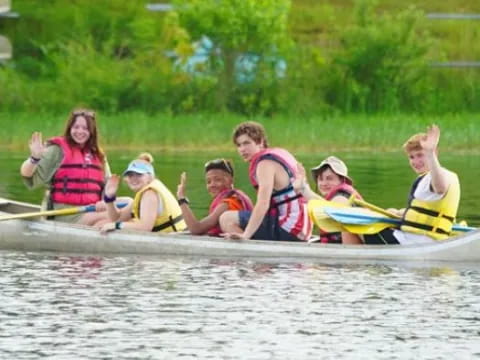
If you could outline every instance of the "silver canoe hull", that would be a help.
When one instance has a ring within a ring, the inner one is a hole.
[[[279,258],[333,260],[344,262],[368,260],[381,261],[388,260],[405,261],[480,262],[480,230],[470,232],[447,241],[424,245],[405,246],[343,245],[245,240],[246,241],[235,241],[203,236],[194,236],[182,234],[161,234],[157,233],[117,231],[102,236],[97,230],[88,227],[38,219],[28,220],[8,220],[0,222],[0,250],[42,251],[66,253],[97,254],[177,255],[192,256],[243,258]],[[0,211],[2,215],[39,210],[36,206],[0,198]]]

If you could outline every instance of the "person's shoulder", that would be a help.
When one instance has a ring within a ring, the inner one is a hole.
[[[61,160],[63,156],[63,152],[60,146],[56,144],[49,144],[46,149],[44,153],[42,154],[42,158],[53,161],[57,160]]]
[[[457,174],[454,172],[443,167],[441,167],[441,169],[442,177],[446,180],[448,184],[459,183],[459,179]],[[427,182],[427,183],[431,183],[432,179],[431,172],[428,172],[424,178],[422,182],[422,183]]]
[[[454,172],[445,168],[442,168],[447,179],[449,183],[459,182],[459,180],[458,175]]]
[[[278,163],[274,157],[269,155],[263,155],[259,160],[257,166],[260,167],[268,167],[273,166],[277,163]]]

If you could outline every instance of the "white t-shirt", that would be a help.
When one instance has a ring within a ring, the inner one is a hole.
[[[418,184],[414,193],[414,198],[425,201],[436,201],[441,199],[445,194],[439,194],[432,191],[431,186],[431,173],[429,172],[422,178]],[[393,234],[398,241],[401,245],[424,244],[437,242],[434,239],[426,235],[422,235],[404,231],[398,230],[394,230]],[[454,173],[442,168],[443,171],[445,171],[447,179],[449,185],[453,182],[456,177]]]

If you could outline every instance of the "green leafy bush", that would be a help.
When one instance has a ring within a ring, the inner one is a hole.
[[[426,31],[422,31],[419,25],[424,16],[423,12],[411,7],[396,14],[380,13],[375,9],[375,2],[368,0],[357,0],[356,5],[356,21],[343,29],[340,34],[341,49],[334,54],[332,64],[339,67],[332,78],[329,101],[334,105],[348,111],[356,110],[367,111],[378,111],[408,109],[415,108],[417,97],[421,96],[422,82],[428,78],[429,72],[428,67],[429,61],[428,54],[433,42],[432,38]]]

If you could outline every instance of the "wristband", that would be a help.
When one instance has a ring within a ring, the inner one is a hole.
[[[115,229],[117,230],[121,230],[123,227],[123,223],[121,221],[117,221],[116,223],[115,221]]]
[[[30,156],[29,159],[32,164],[37,164],[39,163],[41,159],[39,158],[33,157],[35,156]]]
[[[103,199],[105,203],[111,203],[115,201],[116,199],[116,195],[114,195],[111,197],[110,197],[105,194],[104,195]]]
[[[189,202],[188,198],[180,198],[182,199],[178,199],[178,203],[179,205],[186,204],[187,204],[188,206]]]

